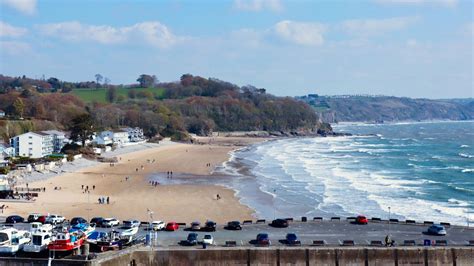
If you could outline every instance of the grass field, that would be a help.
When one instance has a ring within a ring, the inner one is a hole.
[[[102,103],[106,102],[106,89],[102,88],[97,89],[72,89],[72,93],[77,96],[85,102],[87,103],[94,102],[98,102]],[[152,93],[157,97],[162,98],[164,94],[164,89],[158,88],[133,88],[137,93],[141,91],[148,91]],[[117,97],[122,94],[128,100],[128,92],[132,89],[124,88],[117,88]]]

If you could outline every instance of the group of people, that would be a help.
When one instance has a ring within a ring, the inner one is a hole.
[[[155,181],[149,181],[150,184],[155,187],[160,184],[159,182]]]
[[[167,178],[172,178],[173,176],[173,171],[167,171]]]
[[[83,193],[90,193],[89,187],[90,186],[86,185],[87,186],[81,185],[81,189],[83,190]],[[95,185],[93,185],[92,188],[92,190],[95,190]]]
[[[110,203],[110,199],[107,195],[107,197],[99,197],[98,200],[99,204],[108,204]]]

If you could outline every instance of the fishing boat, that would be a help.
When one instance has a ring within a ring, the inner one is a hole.
[[[80,231],[86,234],[86,236],[88,236],[93,232],[95,231],[95,224],[82,223],[78,223],[78,224],[72,226],[70,230],[70,232],[76,231]]]
[[[122,227],[118,229],[120,239],[123,245],[127,245],[134,241],[139,230],[139,228],[137,227],[130,227],[132,228],[126,227]]]
[[[61,232],[54,236],[53,240],[49,243],[48,248],[49,250],[54,251],[71,251],[77,249],[78,249],[83,245],[86,238],[86,234],[83,232],[79,230],[67,231],[69,230],[63,230],[65,231]]]
[[[15,228],[3,228],[0,232],[0,253],[4,254],[13,255],[19,251],[23,249],[24,245],[31,241],[31,237],[30,232],[23,230],[19,230]]]
[[[111,250],[116,250],[121,249],[122,245],[122,241],[120,237],[120,233],[117,231],[110,231],[110,232],[103,234],[98,234],[101,236],[94,241],[91,241],[91,249],[103,252]]]
[[[31,242],[28,243],[24,245],[23,251],[26,252],[36,253],[40,253],[46,250],[47,250],[49,244],[51,243],[52,239],[52,232],[47,230],[38,230],[36,231],[31,233]]]

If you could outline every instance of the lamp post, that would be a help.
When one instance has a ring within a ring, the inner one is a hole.
[[[273,214],[274,214],[273,220],[274,219],[275,221],[276,217],[276,201],[275,203],[276,195],[276,189],[273,190],[274,194],[274,210],[273,208],[274,212]]]
[[[149,235],[150,246],[152,247],[152,229],[151,229],[153,217],[153,211],[152,211],[149,209],[147,209],[148,214],[150,218],[148,230],[149,231],[148,235]]]
[[[388,233],[390,236],[390,228],[391,220],[390,222],[391,216],[391,207],[390,206],[388,207],[389,213],[388,228]]]

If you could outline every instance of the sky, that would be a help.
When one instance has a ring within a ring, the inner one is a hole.
[[[141,73],[154,74],[162,82],[176,81],[184,73],[222,79],[241,86],[249,84],[266,89],[271,94],[293,96],[314,93],[323,95],[361,94],[403,96],[421,98],[457,98],[474,97],[473,68],[473,41],[474,35],[473,0],[295,0],[203,0],[199,1],[93,0],[0,0],[0,74],[13,76],[25,75],[32,78],[53,77],[69,81],[94,80],[94,75],[100,73],[114,84],[133,84]]]

